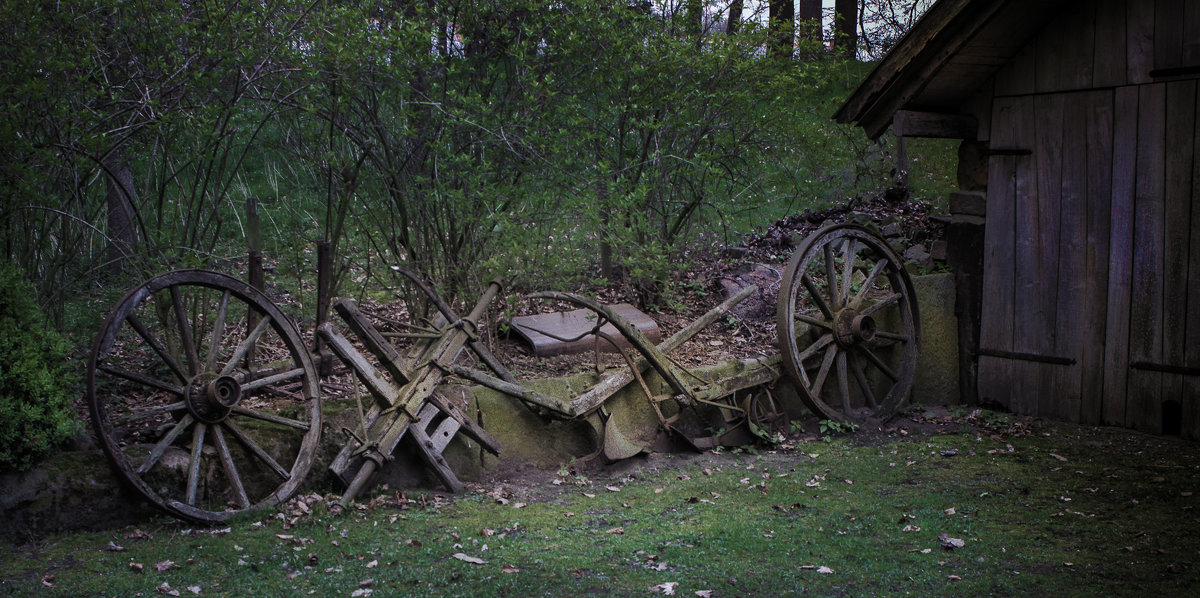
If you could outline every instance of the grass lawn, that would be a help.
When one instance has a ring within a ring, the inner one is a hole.
[[[326,499],[313,494],[291,502],[283,512],[245,519],[223,529],[198,529],[167,519],[148,521],[138,528],[60,535],[26,546],[0,545],[0,594],[96,596],[217,595],[292,596],[556,596],[575,595],[684,596],[869,595],[1042,596],[1193,595],[1200,580],[1200,497],[1200,445],[1125,431],[1085,427],[997,415],[913,412],[886,427],[828,440],[792,440],[777,448],[636,458],[607,468],[527,474],[517,481],[485,483],[458,497],[380,489],[371,501],[343,513],[331,513]]]

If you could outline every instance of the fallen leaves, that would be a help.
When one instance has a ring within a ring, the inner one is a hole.
[[[483,564],[487,563],[483,559],[476,557],[468,555],[460,552],[452,554],[453,558],[457,559],[461,561],[473,564]]]
[[[834,571],[827,566],[821,565],[802,565],[798,568],[805,570],[814,570],[821,574],[832,574]]]
[[[656,592],[660,592],[665,595],[675,595],[675,588],[679,585],[678,582],[664,582],[648,588],[651,591]]]
[[[965,541],[958,538],[949,537],[948,534],[943,533],[938,536],[938,540],[941,542],[943,547],[951,550],[965,547]]]

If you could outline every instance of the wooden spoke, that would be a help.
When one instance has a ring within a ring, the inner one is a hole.
[[[843,415],[849,416],[852,412],[847,367],[847,354],[843,351],[839,351],[836,361],[838,388],[840,393]]]
[[[857,250],[857,242],[852,239],[847,239],[843,244],[843,270],[841,286],[841,291],[838,303],[840,308],[846,306],[849,302],[850,289],[853,276],[855,257]]]
[[[244,509],[250,507],[251,503],[245,489],[225,439],[221,426],[213,426],[213,441],[224,470],[226,478],[230,484],[238,507]]]
[[[887,259],[883,259],[876,262],[859,290],[849,304],[852,309],[859,309],[869,290],[873,288],[878,277],[886,268],[888,264]]]
[[[290,479],[290,474],[233,422],[228,420],[223,424],[240,443],[264,464],[282,480],[286,480]]]
[[[876,355],[866,347],[860,345],[855,347],[862,354],[878,369],[891,379],[896,382],[900,377],[895,372]]]
[[[797,314],[794,320],[796,320],[809,325],[824,328],[828,330],[832,330],[833,326],[832,322],[814,318],[801,314]]]
[[[807,274],[802,274],[801,281],[813,302],[827,319],[833,320],[833,313],[822,297],[822,294],[815,284]]]
[[[186,404],[181,401],[176,403],[128,412],[117,418],[113,421],[120,426],[127,425],[133,422],[155,416],[182,411],[186,409]]]
[[[247,336],[235,351],[233,355],[220,372],[220,375],[229,375],[241,362],[270,325],[271,321],[271,317],[262,317],[258,324]]]
[[[180,383],[184,383],[190,378],[185,371],[175,358],[169,353],[161,343],[143,324],[136,314],[131,314],[127,320],[131,326],[166,364],[177,377]]]
[[[276,385],[281,382],[286,382],[300,378],[306,374],[304,368],[296,368],[276,374],[251,381],[240,386],[243,393],[247,393],[264,387]]]
[[[837,345],[831,345],[826,350],[825,356],[817,376],[814,380],[810,393],[814,396],[820,397],[822,389],[830,371],[835,358],[839,351]]]
[[[197,353],[191,326],[188,321],[179,286],[170,286],[170,295],[181,337],[181,342],[184,346],[190,368],[191,375],[199,375],[201,366]]]
[[[210,341],[205,371],[215,371],[220,345],[223,339],[227,310],[231,292],[227,288],[223,293],[218,309],[216,320]]]
[[[834,309],[839,309],[842,307],[839,301],[840,294],[838,288],[833,249],[832,243],[827,243],[823,247],[826,277],[831,305]]]
[[[305,422],[272,414],[268,413],[255,411],[239,406],[232,407],[232,412],[236,414],[268,422],[290,427],[298,430],[305,431],[310,430],[310,425]]]
[[[858,224],[836,224],[821,229],[804,238],[789,261],[782,275],[776,325],[783,369],[796,384],[800,399],[822,419],[845,421],[857,417],[856,408],[868,407],[880,416],[894,409],[907,397],[915,377],[919,340],[914,331],[919,320],[915,294],[902,262],[885,240]],[[831,371],[836,371],[838,392],[823,392]],[[882,372],[873,388],[865,369],[870,366]],[[805,329],[823,332],[818,341],[811,341]],[[824,352],[819,369],[813,367],[812,359]],[[851,374],[861,391],[852,393]]]
[[[187,505],[194,506],[196,503],[196,499],[200,469],[203,456],[203,447],[207,429],[207,425],[202,422],[198,422],[193,433],[192,445],[187,476],[185,497],[184,501]]]
[[[894,304],[904,296],[900,293],[892,293],[878,302],[861,311],[861,315],[872,315],[883,308],[893,304]]]
[[[908,336],[892,332],[884,331],[876,331],[875,334],[876,337],[899,342],[906,343],[911,340]]]
[[[257,289],[223,274],[201,270],[178,270],[154,277],[127,293],[109,312],[89,357],[86,377],[87,396],[96,434],[109,461],[130,486],[157,507],[181,519],[208,524],[225,522],[240,511],[274,506],[295,493],[315,460],[321,428],[318,378],[307,345],[290,320]],[[254,428],[270,428],[271,444],[261,445],[237,425],[253,420]],[[233,378],[219,382],[220,392],[233,406],[215,404],[206,387],[221,375]],[[247,399],[265,392],[285,393],[291,400],[248,405]],[[240,373],[257,354],[273,364],[249,364],[251,372]],[[178,473],[173,454],[189,457]],[[137,393],[122,392],[136,387]]]
[[[194,421],[190,414],[186,414],[161,440],[152,447],[149,453],[137,470],[137,474],[144,474],[150,471],[158,462],[167,449]]]
[[[822,349],[826,347],[835,340],[832,334],[825,334],[807,348],[799,355],[799,359],[801,362],[805,361]]]
[[[850,367],[861,390],[868,406],[872,409],[877,409],[879,405],[869,384],[862,368],[853,354],[849,354],[848,357]]]
[[[139,373],[107,365],[98,365],[97,367],[102,371],[121,378],[138,383],[144,386],[150,387],[177,395],[182,396],[184,391],[183,387],[175,385],[152,378]]]

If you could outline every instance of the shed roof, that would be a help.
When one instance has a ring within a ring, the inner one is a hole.
[[[897,112],[901,110],[956,114],[960,107],[1060,11],[1072,0],[939,0],[881,61],[833,117],[840,123],[858,123],[871,138],[877,138],[887,130]]]

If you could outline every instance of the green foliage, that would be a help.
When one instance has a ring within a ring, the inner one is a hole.
[[[0,471],[23,471],[81,429],[71,405],[75,369],[69,358],[69,347],[65,340],[47,326],[33,298],[33,288],[10,264],[0,264]]]
[[[374,3],[305,2],[170,4],[118,0],[12,1],[0,8],[0,182],[0,246],[38,282],[60,328],[64,298],[126,281],[111,276],[106,249],[115,233],[113,183],[124,166],[132,173],[129,211],[134,231],[126,275],[137,279],[182,265],[237,270],[245,250],[244,201],[256,196],[262,213],[264,254],[302,299],[313,269],[312,245],[321,240],[333,248],[334,282],[394,284],[386,264],[402,263],[444,286],[449,295],[469,294],[497,273],[525,287],[570,287],[597,271],[601,247],[610,250],[616,268],[602,275],[626,278],[640,291],[644,305],[667,301],[664,283],[691,243],[747,231],[794,212],[892,185],[891,150],[828,118],[870,67],[830,56],[819,46],[799,49],[796,60],[766,60],[761,54],[769,33],[749,19],[732,35],[698,30],[695,15],[724,9],[718,2],[689,2],[673,13],[659,4],[602,0],[540,0]]]
[[[849,433],[855,431],[859,428],[859,424],[852,422],[844,422],[826,419],[819,422],[819,429],[821,434],[830,435],[840,435]]]

